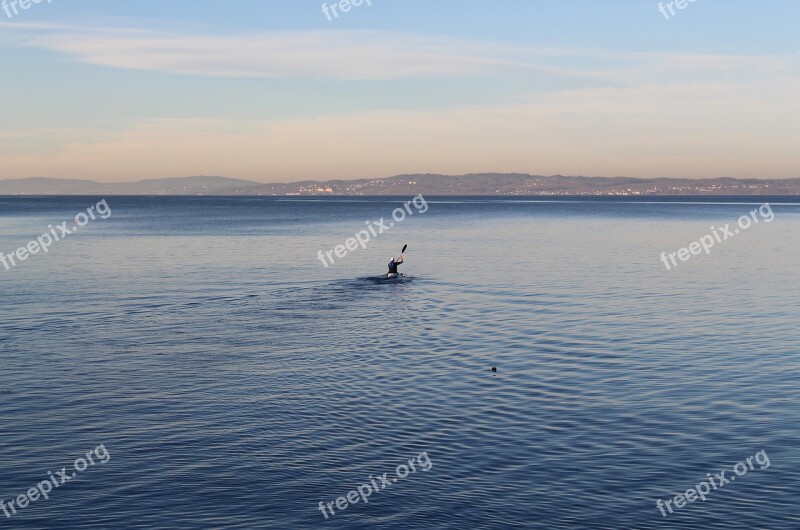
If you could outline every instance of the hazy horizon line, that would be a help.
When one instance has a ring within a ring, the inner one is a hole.
[[[103,184],[129,184],[169,180],[208,178],[247,182],[260,185],[270,185],[295,184],[307,182],[316,182],[320,183],[337,181],[344,182],[351,182],[377,180],[386,180],[394,178],[410,176],[425,176],[462,177],[485,175],[507,176],[511,175],[550,178],[623,179],[650,180],[668,179],[673,180],[717,180],[721,179],[766,181],[771,180],[790,180],[800,178],[800,176],[790,177],[772,177],[768,176],[750,177],[717,176],[713,177],[683,177],[667,176],[649,177],[622,175],[587,175],[558,173],[554,174],[545,174],[522,172],[484,172],[478,172],[457,174],[443,173],[401,173],[385,176],[376,177],[342,178],[322,178],[266,182],[249,178],[231,177],[223,175],[207,175],[203,174],[168,177],[145,178],[137,180],[109,181],[85,178],[38,176],[34,177],[2,178],[0,182],[16,181],[15,182],[38,180],[81,181]]]

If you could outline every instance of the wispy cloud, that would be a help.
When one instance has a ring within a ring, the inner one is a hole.
[[[310,31],[276,32],[246,35],[191,35],[141,30],[90,29],[40,25],[5,25],[20,30],[40,30],[28,34],[22,42],[27,45],[63,53],[80,62],[110,67],[218,77],[307,78],[354,80],[386,80],[430,76],[464,77],[508,71],[558,71],[554,66],[536,64],[526,51],[505,45],[434,36],[374,31]]]
[[[798,59],[790,54],[784,57],[630,52],[553,48],[536,49],[530,46],[384,31],[299,31],[233,35],[191,34],[130,28],[78,27],[47,24],[0,23],[0,27],[18,31],[15,44],[41,48],[64,54],[79,62],[115,68],[215,77],[242,77],[292,79],[393,80],[413,78],[466,77],[506,74],[560,77],[618,83],[656,77],[669,80],[676,73],[703,75],[719,72],[739,72],[797,70]]]

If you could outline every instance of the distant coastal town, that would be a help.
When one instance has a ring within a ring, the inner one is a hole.
[[[800,195],[800,179],[743,180],[730,178],[710,179],[673,179],[665,178],[653,179],[553,176],[539,176],[520,174],[474,174],[458,176],[434,175],[403,175],[382,179],[314,182],[310,181],[288,184],[267,184],[255,187],[242,187],[235,190],[236,194],[303,196],[346,195],[362,196],[383,195],[405,195],[411,193],[422,193],[429,195],[532,196],[639,196],[662,195]]]

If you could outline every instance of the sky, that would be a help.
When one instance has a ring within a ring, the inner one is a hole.
[[[43,0],[22,10],[17,1],[0,4],[0,179],[36,177],[91,179],[106,182],[199,175],[225,176],[267,182],[388,177],[396,174],[508,172],[594,176],[786,178],[800,177],[800,3],[795,0],[687,0],[684,9],[655,0],[370,0],[343,12],[337,3],[314,0]]]

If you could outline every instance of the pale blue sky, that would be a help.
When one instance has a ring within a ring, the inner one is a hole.
[[[388,176],[396,173],[506,171],[595,175],[800,177],[797,147],[800,137],[800,47],[796,29],[800,3],[793,0],[697,0],[666,20],[652,0],[451,1],[374,0],[328,21],[319,0],[152,1],[46,0],[9,18],[0,9],[0,99],[0,178],[43,176],[115,180],[213,174],[267,181]]]

